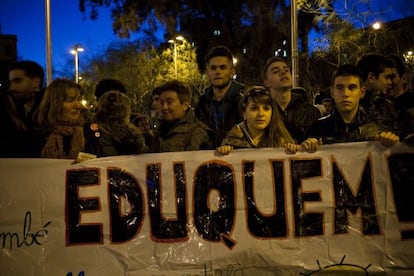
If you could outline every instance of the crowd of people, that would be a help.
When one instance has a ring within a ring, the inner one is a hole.
[[[109,78],[100,80],[95,86],[96,109],[92,111],[86,109],[81,103],[83,91],[81,86],[70,79],[62,78],[55,79],[43,89],[44,71],[40,65],[32,61],[19,61],[9,67],[9,89],[0,95],[0,122],[2,129],[0,136],[0,158],[49,158],[81,160],[89,158],[146,153],[201,150],[215,150],[220,154],[228,154],[234,149],[251,148],[280,147],[293,154],[299,151],[315,152],[321,144],[377,140],[383,145],[389,147],[400,141],[413,145],[414,129],[414,94],[409,90],[406,68],[397,55],[387,57],[377,54],[367,54],[361,57],[356,64],[340,65],[332,75],[330,94],[319,98],[317,104],[307,100],[306,89],[292,87],[292,74],[287,60],[275,56],[268,59],[262,71],[262,83],[248,86],[234,80],[235,70],[231,51],[225,45],[212,47],[206,57],[207,74],[210,84],[192,107],[192,92],[185,82],[177,80],[168,80],[153,90],[150,112],[132,113],[133,107],[124,84],[118,80]]]

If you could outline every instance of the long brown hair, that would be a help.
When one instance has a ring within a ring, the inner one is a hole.
[[[82,95],[82,90],[80,85],[69,79],[63,78],[58,78],[53,81],[46,87],[44,95],[39,107],[34,115],[34,119],[37,124],[37,126],[44,130],[51,130],[55,128],[59,123],[59,115],[62,113],[63,105],[66,95],[66,91],[70,88],[74,88],[79,89]]]
[[[246,108],[248,104],[249,100],[257,104],[270,105],[272,109],[272,113],[271,120],[269,124],[266,128],[258,146],[261,147],[281,147],[288,143],[295,143],[292,137],[286,128],[281,118],[275,102],[271,97],[268,89],[262,86],[252,86],[247,88],[244,94],[240,100],[239,108],[241,113],[245,112]]]

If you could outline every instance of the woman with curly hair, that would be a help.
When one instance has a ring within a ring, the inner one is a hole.
[[[99,157],[137,154],[147,151],[143,136],[137,127],[130,122],[131,108],[131,102],[127,95],[118,91],[108,91],[103,94],[98,101],[95,115],[89,127],[85,129],[86,144],[85,151],[96,155]]]

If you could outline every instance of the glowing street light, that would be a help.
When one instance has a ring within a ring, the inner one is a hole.
[[[182,36],[178,36],[174,39],[172,39],[168,40],[168,43],[170,43],[174,45],[174,63],[175,77],[177,80],[178,75],[177,68],[177,51],[176,42],[179,41],[183,41],[184,39],[184,37]]]
[[[78,83],[79,81],[79,58],[78,53],[84,51],[84,49],[80,44],[76,44],[71,50],[70,53],[74,55],[75,57],[75,82]]]
[[[414,65],[414,51],[410,50],[403,54],[403,55],[405,63],[411,67],[411,69]]]
[[[374,30],[379,30],[381,27],[381,23],[377,21],[378,22],[373,23],[372,27],[373,27]]]

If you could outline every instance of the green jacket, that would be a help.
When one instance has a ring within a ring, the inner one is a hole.
[[[152,152],[163,152],[190,151],[211,149],[209,130],[207,126],[196,118],[193,110],[189,110],[184,117],[171,125],[164,121],[160,122],[159,132],[152,146]]]

